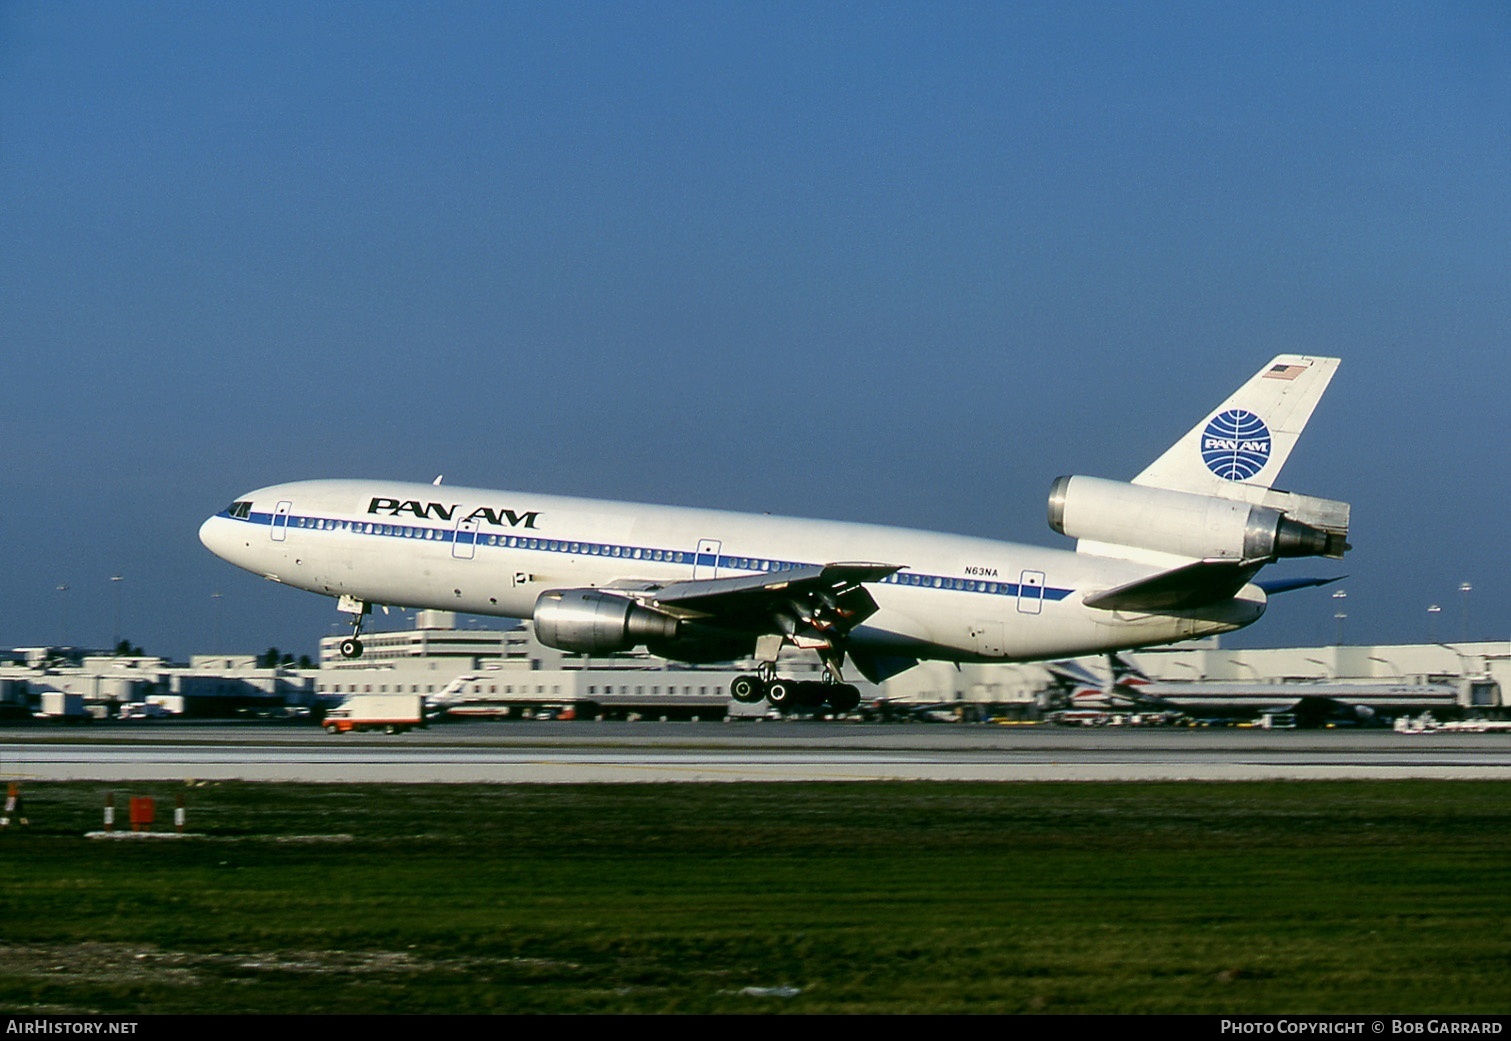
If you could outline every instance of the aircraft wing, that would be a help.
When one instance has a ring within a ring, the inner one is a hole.
[[[646,604],[676,617],[707,622],[725,628],[769,631],[774,618],[790,635],[810,629],[843,635],[876,612],[878,606],[863,584],[878,581],[902,569],[903,565],[862,562],[836,562],[769,573],[679,582],[641,592],[638,597]]]
[[[1201,560],[1084,597],[1084,603],[1089,607],[1113,610],[1152,611],[1192,609],[1231,599],[1253,576],[1263,564],[1232,560]]]
[[[1294,705],[1277,711],[1294,714],[1303,726],[1320,726],[1330,722],[1347,721],[1357,723],[1365,723],[1374,719],[1377,713],[1368,706],[1350,702],[1342,697],[1326,695],[1304,695],[1298,699]]]

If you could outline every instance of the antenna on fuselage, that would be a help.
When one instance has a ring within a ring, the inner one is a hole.
[[[434,486],[441,486],[443,478],[443,474],[438,474],[431,484]]]

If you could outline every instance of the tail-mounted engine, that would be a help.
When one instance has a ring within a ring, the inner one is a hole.
[[[606,654],[627,651],[644,644],[671,641],[677,636],[678,620],[670,616],[644,607],[629,598],[593,589],[546,590],[538,599],[533,614],[536,637],[546,645],[573,653]]]
[[[1080,476],[1061,476],[1053,483],[1048,502],[1048,523],[1055,531],[1076,539],[1209,560],[1218,559],[1259,562],[1284,557],[1321,556],[1340,559],[1348,549],[1349,504],[1263,488],[1234,489],[1255,501],[1190,493]]]

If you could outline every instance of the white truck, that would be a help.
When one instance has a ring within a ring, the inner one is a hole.
[[[327,713],[322,725],[330,734],[380,730],[391,735],[426,726],[424,696],[417,694],[365,694],[349,697],[340,705]]]

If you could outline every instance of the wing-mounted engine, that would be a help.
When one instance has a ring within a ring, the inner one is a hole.
[[[1048,524],[1057,532],[1082,541],[1080,549],[1098,551],[1085,543],[1150,551],[1199,560],[1218,560],[1262,563],[1282,557],[1320,556],[1340,559],[1348,549],[1349,504],[1253,486],[1234,486],[1233,497],[1199,494],[1081,476],[1061,476],[1053,483],[1048,502]]]
[[[644,644],[669,642],[677,638],[679,623],[676,618],[645,607],[625,596],[590,588],[583,589],[549,590],[541,594],[536,603],[533,616],[537,638],[545,645],[575,653],[609,654],[627,651]]]

